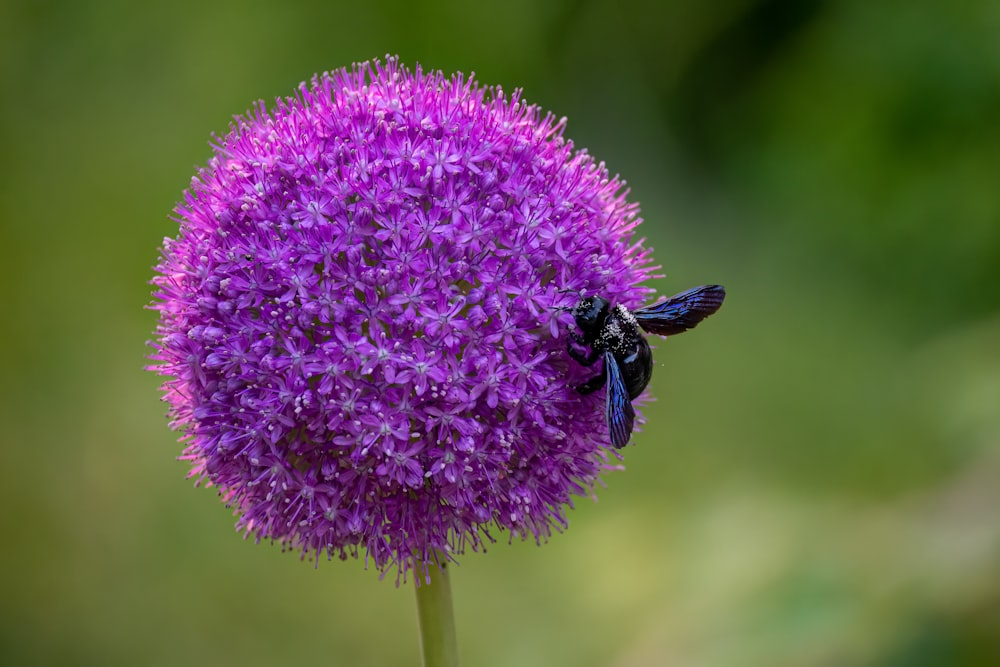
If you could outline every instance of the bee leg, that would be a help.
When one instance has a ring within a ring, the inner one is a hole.
[[[602,372],[589,380],[577,386],[576,389],[581,395],[587,395],[595,392],[604,386],[606,382],[606,373],[603,369]]]
[[[574,348],[571,341],[567,339],[567,353],[577,362],[584,366],[590,366],[594,364],[600,356],[600,352],[590,348],[587,352],[583,352],[578,349]],[[572,341],[582,345],[581,341],[571,334]]]

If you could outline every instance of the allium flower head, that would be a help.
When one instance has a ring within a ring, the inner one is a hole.
[[[274,540],[315,558],[364,554],[376,567],[424,570],[438,551],[450,555],[483,546],[495,528],[541,540],[565,525],[573,495],[589,494],[608,460],[602,397],[578,395],[573,386],[589,373],[566,355],[566,334],[572,319],[558,308],[573,305],[581,293],[598,293],[633,308],[648,297],[649,253],[631,234],[640,220],[617,178],[562,136],[564,122],[496,88],[481,88],[470,78],[407,70],[391,59],[320,75],[269,111],[262,102],[213,145],[214,154],[176,209],[179,236],[165,240],[153,285],[160,318],[153,357],[173,419],[195,478],[216,486],[246,535]]]

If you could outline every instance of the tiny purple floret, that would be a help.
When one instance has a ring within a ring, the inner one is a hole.
[[[566,525],[573,495],[592,495],[601,470],[610,468],[602,397],[580,396],[573,387],[594,371],[569,360],[565,339],[572,320],[564,310],[586,292],[632,307],[644,302],[651,291],[641,285],[651,274],[649,251],[633,234],[641,219],[619,180],[562,136],[564,123],[498,88],[482,88],[471,78],[408,70],[391,58],[320,75],[269,110],[261,103],[234,123],[175,210],[180,234],[164,241],[154,283],[159,322],[153,354],[174,427],[180,431],[193,478],[216,487],[248,537],[273,540],[314,558],[364,555],[379,571],[423,572],[438,559],[485,546],[496,529],[540,541]]]

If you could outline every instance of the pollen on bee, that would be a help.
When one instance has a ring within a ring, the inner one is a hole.
[[[617,314],[622,320],[633,326],[637,326],[637,321],[633,313],[627,308],[624,305],[618,304],[615,308]]]

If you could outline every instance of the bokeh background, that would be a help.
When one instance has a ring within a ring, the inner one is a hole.
[[[453,575],[461,653],[466,665],[899,666],[1000,665],[1000,4],[989,0],[959,2],[835,0],[463,2],[23,2],[0,3],[0,306],[2,483],[0,487],[0,663],[7,665],[417,665],[414,595],[355,562],[308,564],[274,546],[246,544],[233,530],[234,519],[210,490],[192,489],[157,393],[158,379],[141,371],[153,323],[147,284],[161,239],[177,230],[167,216],[198,165],[208,160],[208,139],[257,99],[285,95],[315,72],[390,53],[434,69],[470,71],[570,119],[567,134],[628,179],[667,277],[655,286],[666,294],[703,282],[722,282],[730,292],[725,308],[693,334],[659,345],[648,425],[625,454],[626,472],[609,475],[596,503],[581,498],[568,531],[545,545],[500,542],[484,554],[467,555]]]

